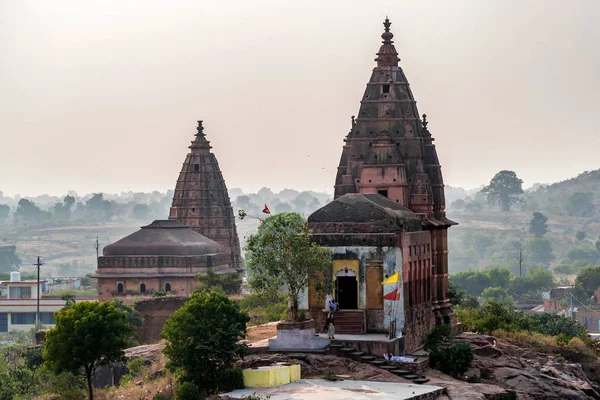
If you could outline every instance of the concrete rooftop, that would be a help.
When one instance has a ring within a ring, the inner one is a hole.
[[[434,398],[442,394],[443,388],[436,386],[387,382],[344,380],[340,381],[330,381],[319,379],[302,379],[296,382],[280,386],[248,388],[225,393],[229,396],[238,398],[254,394],[265,396],[270,396],[270,400],[307,400],[311,399],[322,400],[344,400],[348,399],[359,400],[403,400],[425,398]]]

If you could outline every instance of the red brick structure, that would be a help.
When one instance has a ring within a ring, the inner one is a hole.
[[[242,260],[239,239],[237,233],[233,211],[225,182],[217,160],[205,135],[202,121],[198,121],[197,132],[184,162],[176,184],[169,219],[177,221],[188,226],[197,232],[221,244],[230,255],[229,265],[237,270],[241,271]]]
[[[104,247],[102,256],[98,257],[98,270],[91,277],[98,279],[98,300],[122,299],[125,303],[133,303],[136,296],[151,296],[155,292],[169,292],[182,296],[189,296],[197,285],[196,275],[210,269],[218,273],[234,272],[230,267],[231,256],[218,243],[205,237],[176,221],[157,220],[130,235]]]
[[[425,115],[420,119],[415,100],[404,72],[398,64],[400,60],[392,40],[393,36],[389,29],[391,24],[386,17],[382,44],[375,60],[377,64],[372,73],[363,97],[357,118],[352,117],[352,127],[345,139],[335,183],[335,198],[351,193],[378,193],[419,215],[423,222],[423,228],[429,232],[432,257],[430,279],[432,283],[431,299],[437,323],[456,321],[447,296],[448,282],[448,256],[447,229],[456,223],[446,218],[444,188],[440,164]]]

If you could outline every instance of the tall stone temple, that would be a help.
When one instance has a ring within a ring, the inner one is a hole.
[[[175,220],[191,228],[195,231],[222,245],[226,253],[230,253],[230,267],[241,272],[242,260],[239,240],[235,223],[235,218],[225,182],[217,160],[211,149],[210,143],[206,138],[203,126],[203,121],[198,121],[197,134],[189,147],[190,151],[186,157],[177,181],[169,217],[170,220]]]
[[[387,332],[395,320],[396,335],[403,338],[405,351],[417,348],[423,337],[436,323],[456,323],[447,295],[448,283],[448,254],[447,229],[456,223],[446,218],[443,180],[439,161],[425,115],[420,117],[412,91],[401,67],[390,29],[391,22],[386,17],[381,45],[375,59],[376,63],[361,101],[357,117],[352,117],[351,129],[345,138],[334,186],[334,200],[309,216],[308,222],[316,242],[332,250],[334,257],[331,275],[334,282],[333,297],[337,298],[342,311],[335,325],[347,333]],[[311,285],[304,303],[306,308],[315,310],[323,305]],[[396,274],[400,275],[397,283],[383,286],[381,281]],[[386,300],[395,288],[398,292],[398,300]]]

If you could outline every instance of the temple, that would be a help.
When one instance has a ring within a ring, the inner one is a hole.
[[[334,201],[309,216],[308,222],[316,242],[331,249],[334,255],[331,277],[334,282],[333,296],[342,308],[335,326],[348,333],[389,332],[392,321],[396,327],[393,334],[403,338],[405,350],[413,350],[419,346],[424,336],[435,324],[456,322],[447,296],[448,268],[447,229],[456,223],[446,218],[443,181],[439,162],[425,115],[421,118],[394,45],[389,21],[386,17],[382,44],[375,59],[377,63],[365,90],[357,117],[353,116],[351,128],[345,139],[335,181]],[[311,284],[302,305],[313,311],[325,306]],[[396,274],[400,277],[397,283],[382,285],[383,280]],[[395,289],[399,299],[386,300]]]
[[[230,254],[230,266],[241,272],[242,260],[239,239],[237,233],[233,211],[225,182],[217,160],[205,135],[202,121],[198,121],[197,132],[184,162],[176,184],[169,219],[177,221],[222,245],[226,252]]]
[[[156,220],[132,234],[104,247],[102,256],[98,257],[98,268],[95,274],[90,276],[98,279],[98,297],[100,301],[118,298],[127,303],[133,303],[136,297],[151,295],[156,292],[167,292],[181,296],[188,296],[192,294],[197,285],[196,274],[204,274],[209,269],[219,273],[234,272],[230,267],[230,254],[224,251],[222,246],[176,221]]]

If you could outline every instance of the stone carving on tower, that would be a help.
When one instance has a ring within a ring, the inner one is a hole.
[[[435,289],[433,295],[434,311],[438,322],[454,320],[447,294],[448,284],[448,262],[447,229],[456,223],[446,218],[444,190],[441,168],[425,114],[421,120],[409,83],[399,63],[400,59],[393,43],[393,35],[390,31],[390,22],[387,17],[384,23],[385,31],[381,36],[383,41],[375,59],[377,65],[373,70],[362,99],[357,117],[353,117],[351,130],[344,140],[344,144],[335,182],[334,199],[349,193],[374,194],[378,193],[418,214],[423,222],[423,228],[430,231],[434,265],[433,277]]]
[[[231,267],[241,271],[242,263],[240,245],[233,211],[225,182],[217,160],[211,149],[210,143],[206,138],[202,121],[198,121],[197,132],[184,162],[176,184],[169,219],[174,220],[188,226],[197,232],[221,244],[231,256]]]

